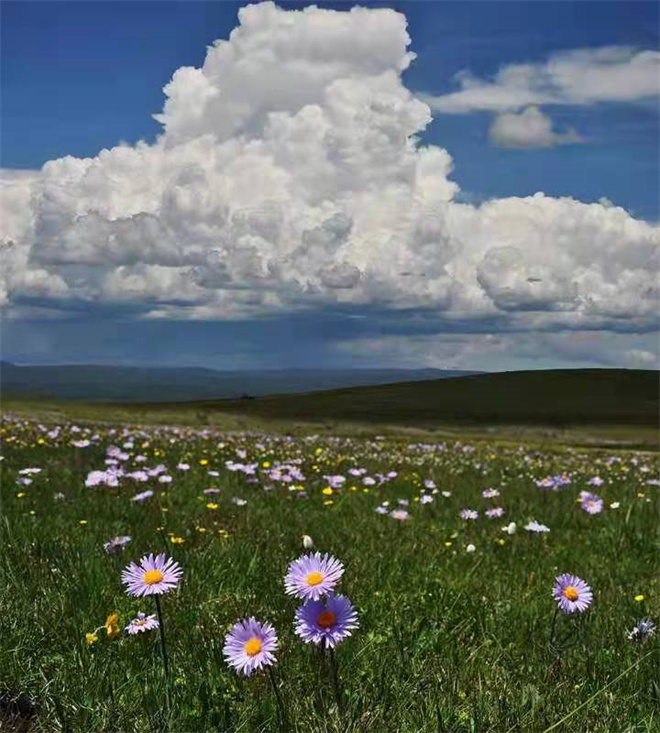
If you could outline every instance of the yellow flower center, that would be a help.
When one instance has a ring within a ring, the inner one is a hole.
[[[317,571],[309,573],[307,577],[307,581],[308,585],[312,586],[316,586],[320,584],[324,579],[323,574]]]
[[[244,648],[245,652],[249,657],[253,657],[259,653],[262,649],[262,643],[257,637],[252,637],[245,643]]]
[[[570,601],[575,602],[579,597],[579,593],[577,589],[573,586],[569,586],[563,590],[563,595]]]
[[[323,612],[319,615],[317,619],[317,623],[320,627],[325,628],[331,628],[335,623],[336,619],[336,615],[331,611],[328,610]]]
[[[143,582],[148,585],[152,585],[161,582],[163,579],[163,573],[159,570],[151,570],[144,573]]]

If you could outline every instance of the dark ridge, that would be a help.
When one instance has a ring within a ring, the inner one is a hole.
[[[292,395],[281,395],[245,400],[202,401],[194,404],[201,411],[220,411],[278,420],[293,420],[314,422],[335,421],[426,426],[437,424],[491,425],[506,424],[562,426],[604,424],[658,426],[660,406],[660,372],[652,370],[599,369],[525,371],[475,375],[425,381],[351,388]]]

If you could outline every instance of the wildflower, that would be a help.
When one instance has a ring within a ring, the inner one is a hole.
[[[451,496],[451,492],[449,491],[442,491],[441,494],[443,497],[448,498]]]
[[[125,627],[125,631],[130,635],[134,635],[148,631],[159,627],[159,623],[155,615],[147,615],[139,611],[137,617],[129,622],[129,624]]]
[[[154,492],[151,490],[147,490],[139,493],[132,497],[132,501],[134,501],[137,503],[142,503],[149,498],[153,496]]]
[[[502,527],[502,531],[507,532],[507,534],[511,535],[515,534],[515,533],[517,529],[517,524],[514,522],[512,522],[507,525],[508,526]]]
[[[591,604],[593,600],[593,594],[590,587],[583,580],[576,576],[569,574],[562,574],[555,579],[555,585],[553,591],[553,595],[563,613],[567,614],[571,614],[577,611],[581,613],[585,611]]]
[[[227,664],[234,668],[237,672],[249,676],[255,671],[273,664],[276,660],[274,653],[277,648],[277,636],[273,626],[266,622],[262,623],[253,617],[235,624],[226,636],[223,651]]]
[[[499,491],[493,488],[487,488],[489,489],[484,489],[482,492],[482,497],[487,499],[492,498],[498,497],[501,493]]]
[[[119,635],[120,631],[118,624],[118,615],[115,611],[107,617],[104,625],[108,638],[113,639]]]
[[[243,506],[247,504],[247,500],[238,497],[234,497],[233,499],[232,497],[232,502],[237,506]]]
[[[313,548],[314,544],[312,538],[308,535],[303,535],[302,538],[303,549],[309,549]]]
[[[85,638],[86,643],[88,646],[98,641],[98,636],[96,632],[91,632],[93,633],[86,633]]]
[[[492,519],[494,518],[498,518],[502,517],[505,513],[504,509],[501,507],[496,507],[485,511],[487,517]]]
[[[358,628],[358,621],[357,614],[350,601],[347,597],[340,595],[329,595],[325,601],[317,600],[308,601],[296,611],[296,633],[306,643],[322,644],[327,648],[331,648],[351,635],[351,631]]]
[[[181,578],[183,571],[177,563],[163,553],[155,556],[151,554],[142,558],[139,566],[132,562],[122,573],[122,583],[127,586],[127,594],[135,596],[160,595],[169,591],[177,586]]]
[[[620,506],[620,502],[613,502],[609,505],[611,509],[617,510]]]
[[[468,544],[466,548],[466,552],[468,553],[472,553],[476,551],[476,546],[473,544]]]
[[[581,492],[580,496],[581,508],[586,512],[590,514],[597,514],[603,511],[603,500],[598,496],[589,492]]]
[[[387,514],[390,512],[389,511],[387,507],[388,506],[380,505],[375,509],[376,513],[383,514]]]
[[[478,511],[469,509],[465,509],[460,512],[461,519],[468,521],[473,521],[478,519]]]
[[[322,556],[317,552],[303,556],[294,561],[289,565],[285,581],[286,593],[304,599],[318,600],[323,595],[330,592],[339,581],[344,571],[343,565],[333,557],[327,554]]]
[[[428,494],[424,494],[420,497],[419,498],[420,504],[428,504],[433,502],[434,500],[433,496],[432,496]]]
[[[389,513],[389,516],[394,519],[399,521],[403,521],[408,520],[410,516],[409,512],[404,509],[395,509]]]
[[[550,528],[540,523],[535,520],[531,520],[525,527],[526,530],[531,532],[538,533],[545,533],[550,532]]]
[[[217,503],[213,502],[210,502],[206,504],[206,507],[211,510],[217,510],[219,505]]]
[[[649,640],[655,633],[656,629],[655,624],[649,620],[640,620],[632,630],[628,634],[628,639],[631,641],[642,644]]]
[[[173,536],[170,538],[170,542],[174,544],[181,544],[185,543],[185,539],[183,537],[177,536]]]
[[[117,536],[107,541],[103,546],[106,553],[110,555],[116,554],[123,550],[126,546],[131,540],[131,536]]]
[[[644,601],[645,597],[643,594],[639,594],[635,596],[634,599],[636,602],[640,602]]]

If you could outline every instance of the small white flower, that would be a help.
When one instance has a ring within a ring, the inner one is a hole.
[[[474,544],[469,544],[466,548],[466,552],[468,553],[472,553],[476,551],[476,548]]]
[[[302,540],[302,542],[304,549],[309,549],[313,548],[314,544],[312,538],[308,535],[303,535]]]
[[[506,532],[507,534],[511,535],[515,534],[517,527],[516,523],[515,522],[511,522],[506,526],[502,527],[502,531]]]
[[[618,509],[620,506],[620,502],[613,502],[609,505],[611,509]]]

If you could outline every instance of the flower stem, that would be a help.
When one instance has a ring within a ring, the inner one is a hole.
[[[280,719],[280,728],[287,731],[289,730],[289,726],[285,708],[277,685],[272,667],[268,666],[267,668],[269,677],[277,703],[278,715]]]
[[[333,687],[338,710],[340,713],[342,710],[342,701],[341,692],[338,675],[338,666],[335,654],[332,646],[329,650],[330,667]]]
[[[159,625],[161,648],[161,655],[163,663],[166,681],[169,677],[169,664],[166,647],[166,643],[163,618],[159,595],[154,595]]]
[[[549,640],[549,645],[552,651],[558,652],[558,650],[555,644],[556,622],[558,617],[559,611],[559,607],[556,607],[552,619]]]

